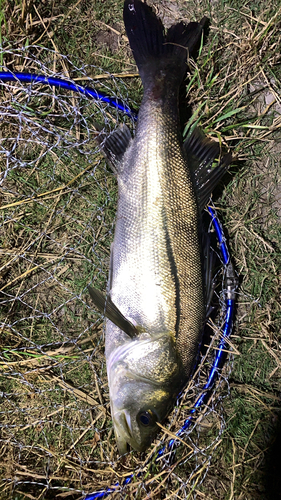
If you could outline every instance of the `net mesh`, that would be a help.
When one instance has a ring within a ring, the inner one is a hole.
[[[224,426],[222,400],[227,391],[219,389],[222,383],[227,387],[227,377],[231,363],[226,366],[215,391],[192,425],[181,438],[177,450],[166,450],[161,459],[154,460],[154,451],[143,454],[131,453],[120,459],[117,453],[112,427],[104,353],[103,317],[92,308],[87,289],[89,284],[105,289],[107,279],[117,197],[116,179],[106,164],[96,141],[97,129],[110,132],[124,121],[134,130],[134,121],[103,102],[87,98],[83,95],[36,83],[26,84],[18,82],[1,83],[0,122],[0,159],[1,163],[0,194],[1,203],[0,246],[1,263],[0,268],[0,395],[0,442],[2,494],[10,498],[16,492],[28,494],[30,498],[53,498],[56,493],[67,497],[76,494],[75,498],[118,482],[133,470],[144,472],[129,485],[118,490],[119,499],[131,494],[135,498],[144,498],[152,491],[155,498],[180,498],[195,497],[200,484],[204,481],[213,452],[219,444]],[[4,50],[4,69],[31,72],[68,79],[81,85],[85,84],[114,97],[130,107],[135,105],[128,97],[126,84],[94,66],[73,65],[67,57],[41,47],[28,47]],[[185,421],[194,402],[204,385],[221,335],[224,313],[224,266],[220,265],[217,271],[217,286],[214,296],[221,306],[214,323],[210,325],[198,369],[176,406],[155,446],[164,446]]]

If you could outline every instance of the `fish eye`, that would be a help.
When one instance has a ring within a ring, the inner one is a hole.
[[[156,415],[150,410],[146,411],[143,411],[139,412],[138,417],[139,422],[144,426],[146,427],[150,425],[154,425],[157,419]]]

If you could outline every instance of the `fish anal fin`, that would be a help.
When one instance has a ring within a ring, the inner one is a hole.
[[[102,145],[103,151],[108,160],[112,163],[114,167],[118,170],[118,167],[122,161],[126,151],[129,147],[132,141],[132,137],[129,128],[124,124],[120,125],[114,132],[107,136],[105,140]]]

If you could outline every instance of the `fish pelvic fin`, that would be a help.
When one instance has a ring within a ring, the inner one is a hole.
[[[167,84],[167,78],[179,86],[184,77],[187,70],[187,59],[197,48],[201,38],[203,26],[205,23],[204,18],[201,23],[193,22],[186,25],[182,22],[172,26],[165,35],[163,24],[148,5],[140,0],[125,0],[123,14],[125,27],[129,41],[144,87],[148,84],[149,80],[161,77]]]
[[[233,159],[231,153],[222,154],[220,144],[206,137],[202,131],[196,127],[183,144],[183,149],[188,165],[190,169],[197,198],[199,211],[202,212],[211,195],[211,194],[227,170]]]
[[[127,320],[117,307],[111,300],[110,296],[106,297],[98,290],[88,285],[88,288],[91,298],[95,305],[98,310],[123,331],[131,338],[133,338],[137,336],[139,332],[138,328],[133,325],[129,320]]]

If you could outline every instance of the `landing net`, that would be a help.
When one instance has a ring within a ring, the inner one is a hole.
[[[130,453],[122,460],[118,455],[112,428],[104,352],[103,317],[93,309],[87,290],[89,284],[105,289],[108,273],[110,246],[112,241],[117,198],[117,182],[105,162],[95,138],[98,128],[110,133],[123,121],[134,131],[135,118],[121,111],[136,108],[136,104],[130,101],[125,83],[94,66],[73,65],[67,57],[41,47],[27,46],[21,49],[11,49],[3,54],[5,71],[12,71],[16,79],[1,83],[0,124],[1,197],[0,250],[0,326],[1,330],[0,375],[1,404],[0,441],[2,491],[11,496],[11,492],[22,492],[38,498],[62,494],[79,498],[95,491],[114,493],[111,486],[117,483],[118,499],[130,494],[144,498],[152,491],[155,498],[176,494],[178,498],[195,497],[197,489],[206,477],[213,453],[220,444],[224,424],[222,402],[227,392],[227,378],[231,363],[226,364],[212,392],[207,394],[206,386],[225,326],[227,302],[235,287],[229,264],[225,260],[211,220],[218,217],[209,211],[209,229],[219,262],[216,269],[214,301],[220,307],[210,324],[197,371],[179,400],[153,450],[144,454]],[[19,72],[53,78],[49,84],[35,80],[20,82]],[[184,426],[202,393],[207,395],[185,429]],[[88,86],[99,95],[95,98],[70,86]],[[70,88],[54,85],[58,77],[68,82]],[[109,102],[101,96],[110,96]],[[113,101],[122,106],[112,106]]]

